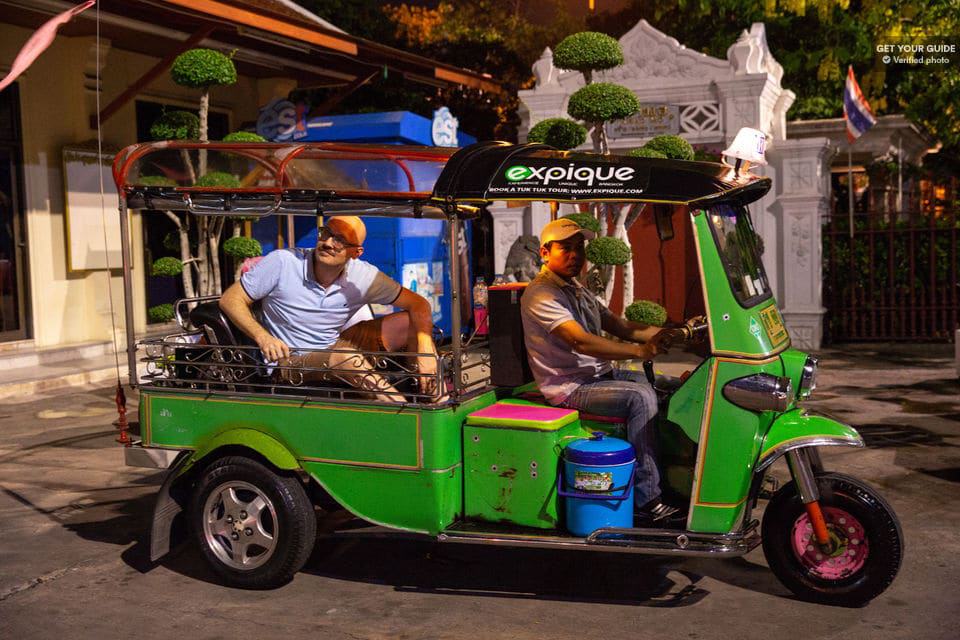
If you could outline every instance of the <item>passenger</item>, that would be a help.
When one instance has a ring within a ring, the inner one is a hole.
[[[355,216],[330,217],[326,225],[318,229],[318,242],[313,250],[289,249],[273,251],[223,293],[219,307],[246,334],[257,343],[267,362],[279,364],[279,378],[288,384],[329,381],[334,377],[369,392],[378,400],[395,402],[404,398],[383,375],[375,373],[373,363],[358,352],[399,351],[436,354],[432,333],[431,306],[427,300],[388,277],[371,264],[361,260],[366,231],[363,221]],[[392,305],[402,310],[380,318],[348,324],[357,312],[370,303]],[[417,360],[419,374],[436,375],[436,358],[424,356]],[[430,395],[436,392],[435,378],[423,377],[420,391]],[[258,300],[262,301],[262,325],[253,314],[252,305]],[[306,351],[314,349],[343,351],[338,353]],[[336,369],[335,374],[309,369]]]
[[[655,437],[651,425],[658,408],[656,393],[642,373],[614,369],[610,361],[625,359],[649,359],[664,350],[658,347],[678,339],[677,332],[628,321],[615,315],[577,279],[585,263],[585,241],[596,235],[566,217],[546,225],[541,233],[539,254],[544,264],[539,274],[527,287],[521,299],[521,312],[529,363],[540,390],[550,404],[581,410],[588,413],[625,418],[628,438],[637,454],[637,472],[634,497],[639,516],[649,524],[660,525],[680,517],[678,509],[662,502],[657,465],[654,455]],[[627,342],[619,342],[600,336],[601,329]]]

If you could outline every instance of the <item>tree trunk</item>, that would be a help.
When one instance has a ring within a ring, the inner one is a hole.
[[[633,287],[634,283],[632,257],[632,247],[630,243],[625,222],[628,214],[628,208],[624,205],[614,205],[616,212],[613,236],[622,240],[630,251],[631,259],[622,266],[623,286],[622,291],[623,295],[621,308],[625,310],[628,305],[632,303],[634,294]]]
[[[180,252],[180,257],[183,268],[181,275],[185,298],[190,298],[195,297],[195,291],[191,271],[191,265],[193,258],[190,251],[189,236],[189,230],[183,223],[179,217],[170,211],[165,211],[165,213],[176,225],[179,238]]]
[[[209,247],[209,253],[213,294],[222,294],[221,272],[218,248],[222,231],[226,218],[221,217],[213,221],[211,225],[208,237]]]
[[[588,69],[583,71],[582,70],[583,77],[584,75],[585,84],[588,85],[592,83],[592,70]]]
[[[199,133],[201,142],[208,142],[208,125],[209,103],[209,89],[205,88],[201,93],[199,109]],[[207,155],[205,150],[201,150],[199,154],[199,173],[200,177],[206,175],[207,171]]]
[[[209,223],[206,217],[200,216],[198,219],[198,249],[196,262],[198,267],[199,293],[202,296],[211,295],[209,284],[209,268],[208,247],[207,238],[209,233],[208,228]]]

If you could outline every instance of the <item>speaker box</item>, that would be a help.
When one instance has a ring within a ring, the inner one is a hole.
[[[511,283],[503,285],[491,286],[488,291],[489,340],[491,363],[491,382],[494,386],[517,387],[533,381],[533,376],[528,363],[521,317],[520,300],[528,283]]]

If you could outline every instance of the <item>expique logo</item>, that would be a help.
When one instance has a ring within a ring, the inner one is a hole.
[[[595,182],[610,181],[624,182],[632,179],[635,173],[635,169],[631,167],[622,167],[608,166],[604,167],[580,166],[571,163],[567,166],[551,166],[531,167],[523,165],[514,165],[505,170],[504,177],[511,182],[515,182],[536,180],[545,185],[562,181],[577,181],[592,186]]]

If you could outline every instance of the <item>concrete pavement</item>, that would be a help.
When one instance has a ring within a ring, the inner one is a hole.
[[[591,553],[569,553],[388,541],[321,541],[304,571],[290,584],[272,592],[249,592],[220,587],[192,546],[154,566],[147,560],[146,533],[161,473],[123,467],[122,450],[114,444],[112,388],[84,388],[0,400],[0,638],[105,637],[167,638],[188,634],[192,638],[309,636],[325,638],[774,638],[956,638],[960,622],[960,496],[960,392],[949,346],[898,347],[882,345],[824,352],[820,387],[809,405],[858,426],[868,445],[867,450],[825,450],[826,467],[866,479],[882,492],[901,517],[906,543],[905,563],[891,588],[866,608],[852,610],[812,605],[794,600],[767,569],[760,549],[735,561],[662,559]]]

